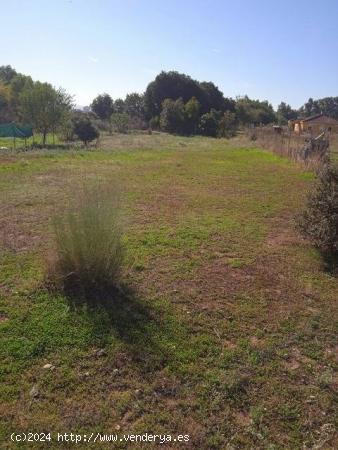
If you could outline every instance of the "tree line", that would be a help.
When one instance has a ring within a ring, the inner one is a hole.
[[[42,143],[46,142],[47,133],[63,133],[65,138],[70,140],[77,136],[86,143],[98,137],[98,129],[109,131],[126,132],[128,128],[155,129],[177,134],[186,135],[198,134],[216,137],[230,137],[235,134],[238,127],[249,125],[266,125],[272,123],[283,125],[289,120],[300,116],[307,117],[321,112],[338,120],[338,97],[329,97],[317,100],[310,99],[297,111],[283,101],[278,107],[276,112],[268,101],[253,100],[246,96],[234,99],[225,97],[221,90],[212,82],[200,82],[187,75],[174,71],[162,72],[147,86],[144,94],[130,93],[123,99],[114,99],[107,93],[99,94],[83,112],[74,109],[73,98],[63,88],[55,88],[51,84],[35,81],[29,76],[18,73],[10,66],[0,66],[0,123],[15,121],[32,125],[34,129],[42,134]]]

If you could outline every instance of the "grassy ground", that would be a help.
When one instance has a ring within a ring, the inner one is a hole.
[[[25,143],[25,139],[17,138],[15,140],[12,138],[4,138],[0,137],[0,147],[4,147],[9,150],[20,149],[24,149],[26,144],[27,148],[28,147],[32,145],[34,143],[41,144],[42,142],[42,134],[39,134],[35,133],[34,137],[27,138]],[[58,144],[60,141],[57,135],[54,136],[54,140],[52,134],[48,134],[46,140],[46,144]]]
[[[322,270],[320,256],[294,232],[293,218],[300,208],[313,177],[295,165],[270,153],[253,148],[241,148],[238,142],[200,138],[183,138],[154,134],[105,138],[101,143],[103,150],[68,152],[36,152],[2,156],[0,170],[2,247],[0,281],[1,383],[2,448],[107,448],[107,444],[33,443],[20,447],[9,440],[10,432],[65,432],[144,433],[189,434],[191,440],[184,444],[167,444],[165,448],[220,449],[336,449],[337,402],[337,281]],[[67,184],[80,177],[111,179],[120,186],[126,225],[127,258],[124,271],[126,293],[121,305],[91,313],[70,311],[65,297],[52,295],[43,288],[44,258],[51,249],[50,215],[55,208],[61,208],[67,194]],[[114,448],[158,448],[149,443],[131,446],[119,441]],[[55,368],[43,369],[48,362]]]

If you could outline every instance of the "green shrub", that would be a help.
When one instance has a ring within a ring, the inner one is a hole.
[[[173,100],[169,98],[163,101],[162,106],[162,110],[160,116],[160,126],[161,130],[171,133],[184,134],[185,118],[185,106],[182,99]]]
[[[235,114],[230,112],[231,111],[227,111],[227,113],[226,111],[220,120],[219,119],[217,136],[220,137],[230,138],[235,136],[237,131],[237,125],[236,118]]]
[[[204,114],[200,117],[199,126],[198,126],[200,135],[215,137],[217,136],[218,128],[218,123],[219,119],[218,114],[216,111],[213,110],[208,113]]]
[[[55,236],[56,257],[51,269],[49,278],[58,289],[63,291],[78,303],[85,303],[92,305],[116,292],[119,283],[123,256],[123,249],[121,241],[121,225],[117,193],[115,189],[105,184],[97,184],[95,185],[82,186],[70,193],[70,201],[62,214],[56,214],[53,221]]]
[[[155,116],[151,118],[149,122],[149,128],[153,130],[159,130],[160,128],[160,118],[159,116]]]
[[[74,132],[83,143],[87,146],[88,143],[98,138],[99,136],[99,132],[90,119],[84,116],[85,117],[80,117],[74,121]]]
[[[119,133],[127,133],[129,128],[129,118],[128,114],[124,113],[113,113],[111,116],[111,121],[114,131],[118,132]]]
[[[338,166],[328,167],[323,168],[319,175],[317,184],[311,192],[308,197],[306,208],[298,221],[298,226],[303,235],[311,241],[314,245],[320,251],[331,270],[336,270],[338,259]]]

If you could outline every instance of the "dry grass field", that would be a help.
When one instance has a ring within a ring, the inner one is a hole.
[[[124,433],[189,434],[189,442],[161,445],[148,443],[135,445],[120,441],[110,448],[145,448],[311,450],[337,448],[337,362],[338,284],[336,279],[323,271],[321,259],[315,250],[296,233],[293,220],[300,210],[314,176],[293,163],[261,149],[242,147],[238,141],[197,137],[185,138],[155,133],[105,137],[97,149],[66,151],[3,152],[0,157],[1,232],[2,236],[0,279],[1,438],[5,449],[72,448],[107,449],[107,443],[14,444],[9,437],[12,432],[32,432]],[[62,209],[68,194],[68,186],[82,178],[100,181],[112,180],[119,187],[125,231],[126,258],[123,270],[125,289],[119,303],[94,312],[72,311],[65,297],[48,292],[44,285],[45,259],[52,250],[51,216],[55,210]]]

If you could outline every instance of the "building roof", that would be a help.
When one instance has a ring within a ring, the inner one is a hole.
[[[321,113],[319,114],[317,114],[306,118],[298,119],[304,122],[310,121],[321,117],[326,117]]]
[[[309,117],[305,117],[289,120],[290,125],[292,122],[293,124],[303,122],[307,122],[321,118],[325,119],[329,119],[329,121],[331,121],[338,122],[337,120],[322,113],[314,115],[313,115]]]

